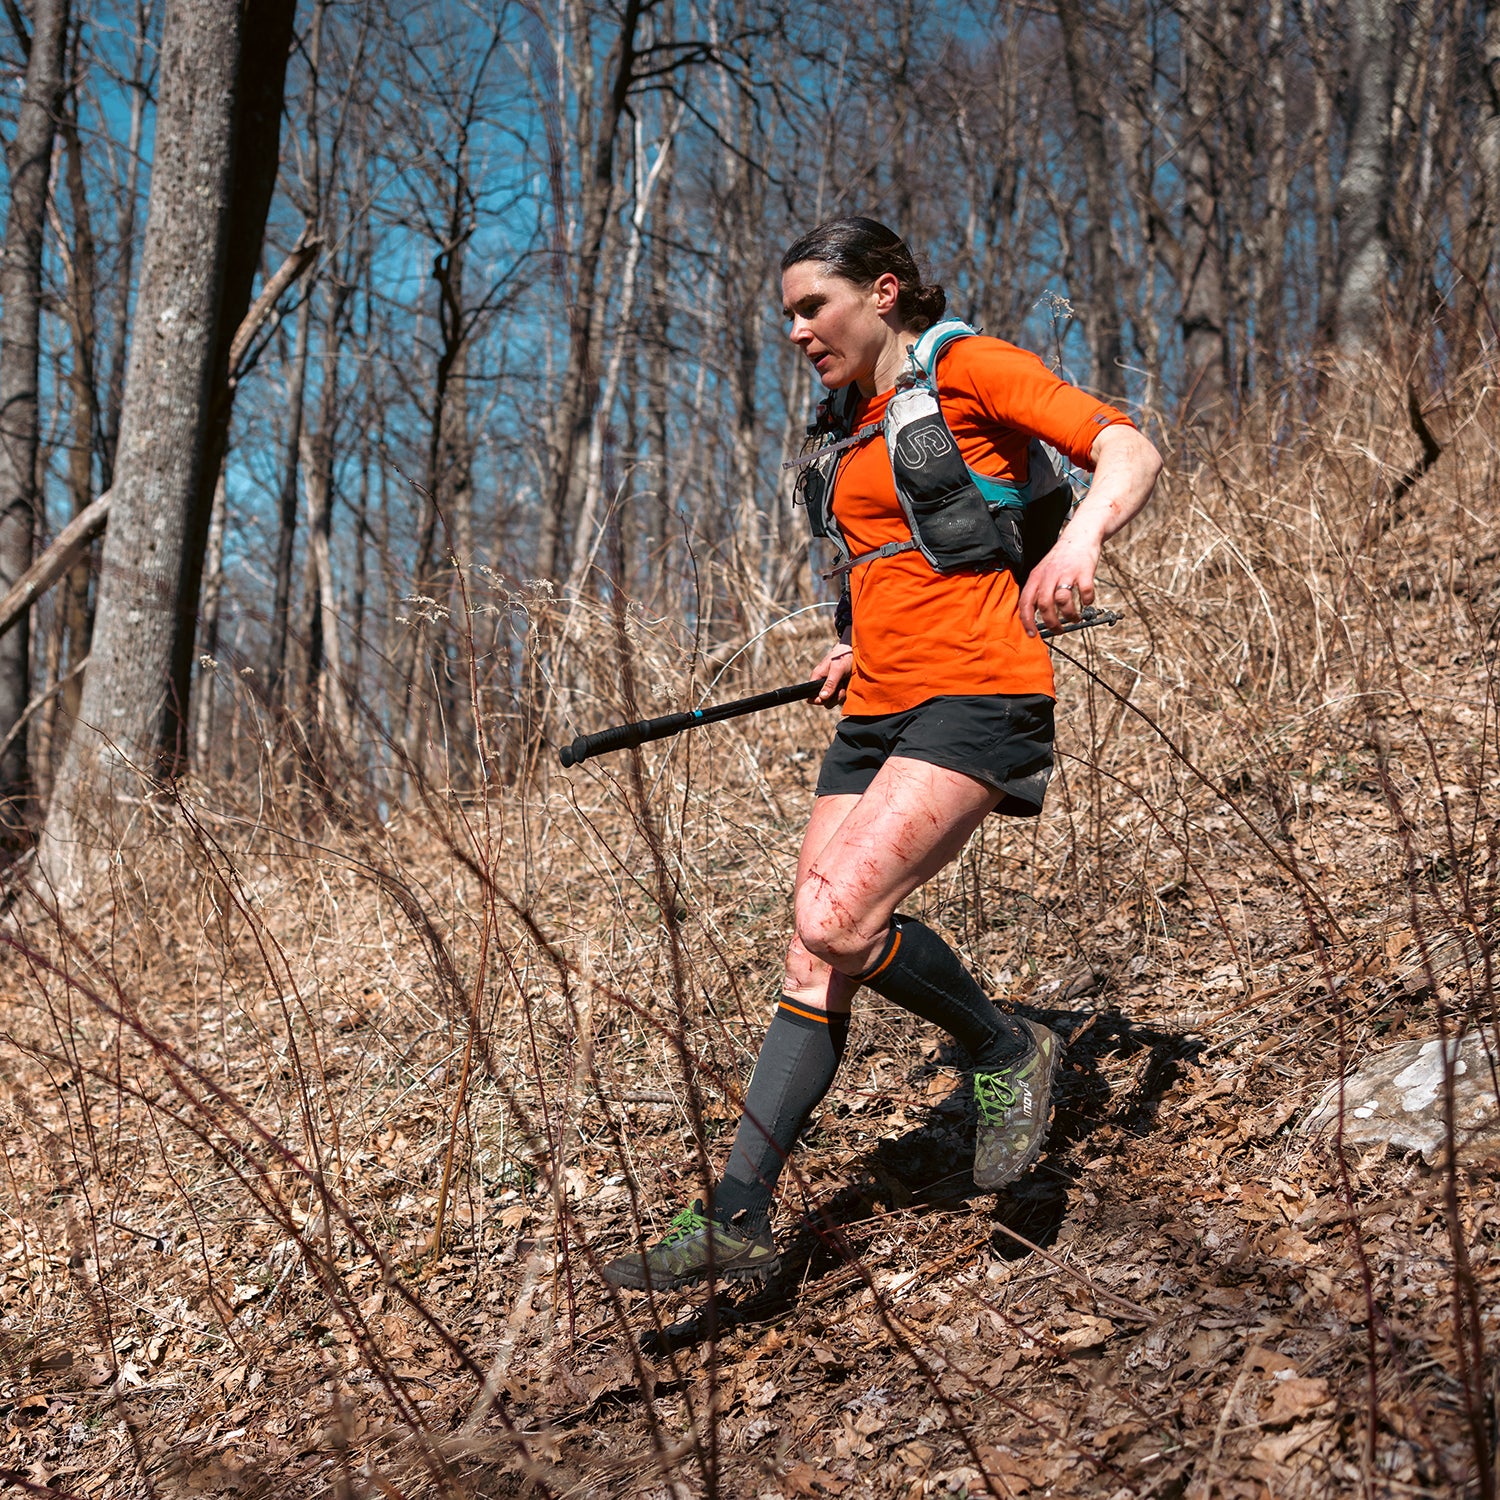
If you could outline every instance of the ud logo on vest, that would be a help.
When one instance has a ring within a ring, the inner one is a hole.
[[[900,434],[898,444],[902,460],[911,467],[922,468],[932,461],[941,459],[954,450],[954,442],[940,417],[913,425]]]

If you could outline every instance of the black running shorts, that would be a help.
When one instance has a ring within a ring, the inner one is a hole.
[[[821,766],[816,795],[863,794],[888,757],[902,756],[961,772],[1005,793],[994,811],[1009,816],[1035,817],[1040,811],[1053,764],[1054,701],[1045,695],[936,696],[912,709],[887,715],[843,717]]]

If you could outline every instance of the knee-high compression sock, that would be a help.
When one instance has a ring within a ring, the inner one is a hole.
[[[830,1014],[800,1007],[783,996],[764,1039],[745,1099],[745,1109],[722,1180],[714,1195],[714,1214],[720,1221],[754,1233],[767,1227],[775,1186],[786,1158],[811,1113],[827,1093],[844,1052],[849,1026],[848,1015]]]
[[[945,941],[916,918],[898,914],[892,918],[891,930],[880,956],[869,970],[853,977],[885,998],[948,1031],[970,1055],[974,1067],[991,1069],[1025,1053],[1031,1041],[1026,1031],[1016,1021],[999,1011]]]

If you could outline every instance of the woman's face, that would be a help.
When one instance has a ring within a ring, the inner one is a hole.
[[[858,380],[869,384],[893,331],[887,319],[894,311],[900,287],[896,277],[886,273],[866,288],[849,281],[819,261],[803,261],[790,266],[782,276],[783,314],[790,320],[789,339],[809,358],[824,387],[832,391]]]

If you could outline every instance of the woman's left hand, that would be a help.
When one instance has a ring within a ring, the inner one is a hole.
[[[1161,457],[1151,442],[1134,427],[1121,424],[1102,429],[1091,448],[1094,480],[1055,545],[1032,571],[1020,596],[1019,615],[1026,634],[1036,636],[1039,624],[1055,632],[1064,622],[1080,620],[1082,608],[1095,602],[1095,574],[1103,542],[1118,532],[1147,502],[1161,469]]]
[[[1039,625],[1056,632],[1064,622],[1080,620],[1082,608],[1092,604],[1095,598],[1095,574],[1101,546],[1083,534],[1074,535],[1071,526],[1030,574],[1020,600],[1019,609],[1022,625],[1028,634],[1034,635]]]

